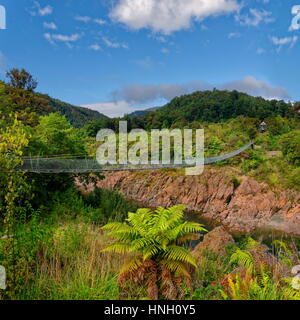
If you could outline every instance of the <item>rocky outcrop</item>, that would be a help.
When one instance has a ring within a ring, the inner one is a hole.
[[[199,266],[206,257],[208,252],[214,252],[217,256],[221,256],[225,257],[229,252],[225,250],[230,244],[233,248],[237,244],[231,234],[227,232],[224,227],[218,227],[204,235],[203,241],[198,244],[192,252],[192,254]],[[288,277],[291,271],[289,265],[285,263],[272,254],[269,247],[259,242],[253,240],[253,241],[245,250],[250,253],[253,259],[253,265],[255,271],[260,271],[263,266],[265,271],[270,271],[276,279],[282,279],[283,276]],[[233,272],[232,275],[238,274],[245,277],[245,268],[241,267],[237,267]],[[298,253],[291,249],[291,252],[294,252],[295,262],[297,265]]]
[[[196,256],[202,252],[203,250],[207,250],[212,251],[217,254],[220,255],[225,255],[226,253],[226,246],[231,244],[235,244],[235,242],[232,236],[226,231],[224,227],[221,226],[216,228],[210,232],[205,235],[202,242],[198,245],[196,247],[193,251],[192,255]]]
[[[206,168],[205,172],[200,176],[184,176],[175,171],[127,172],[109,173],[105,174],[105,179],[98,182],[96,186],[117,191],[126,197],[139,202],[148,207],[162,206],[167,207],[178,204],[185,204],[187,209],[198,213],[200,217],[224,226],[229,232],[250,233],[260,230],[274,230],[300,236],[300,194],[295,191],[287,191],[273,190],[264,183],[260,183],[248,177],[242,177],[238,183],[232,172],[224,174],[223,170],[210,168]]]

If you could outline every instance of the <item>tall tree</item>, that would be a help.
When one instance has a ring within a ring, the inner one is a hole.
[[[6,73],[6,76],[9,80],[8,85],[12,87],[33,91],[35,90],[38,84],[38,82],[34,79],[33,78],[31,74],[29,73],[24,69],[18,70],[20,69],[14,68],[12,69]]]

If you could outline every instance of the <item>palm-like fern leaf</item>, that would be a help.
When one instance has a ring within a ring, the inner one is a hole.
[[[230,261],[231,265],[232,263],[236,263],[240,266],[250,270],[253,270],[254,266],[254,259],[251,253],[248,252],[240,249],[238,248],[232,255]]]
[[[148,293],[151,297],[158,297],[158,288],[161,288],[161,294],[167,297],[175,296],[173,291],[184,292],[180,288],[182,278],[189,282],[191,277],[188,271],[188,266],[192,266],[197,267],[195,260],[189,251],[179,245],[199,237],[199,232],[206,231],[204,227],[197,223],[187,222],[183,222],[184,206],[177,206],[167,209],[161,207],[154,211],[147,209],[140,209],[135,213],[128,213],[128,219],[123,223],[110,223],[101,229],[108,231],[110,236],[114,237],[117,241],[103,250],[122,254],[125,253],[133,253],[136,255],[125,263],[121,271],[119,279],[119,283],[124,283],[125,279],[136,282],[147,281]]]
[[[102,250],[105,252],[112,252],[122,254],[128,253],[132,251],[132,247],[130,243],[118,242],[117,242],[108,246],[104,249]]]
[[[169,246],[165,252],[164,252],[163,256],[165,259],[169,259],[175,261],[179,261],[185,263],[187,263],[195,267],[197,267],[196,261],[195,260],[188,250],[185,249],[185,248],[177,246]]]
[[[186,267],[184,263],[178,261],[168,260],[163,260],[162,263],[166,268],[172,272],[179,274],[177,275],[182,275],[188,278],[192,277],[191,276]]]
[[[127,272],[133,272],[140,268],[143,264],[143,258],[142,260],[141,256],[134,256],[128,261],[124,264],[120,271],[121,274]]]

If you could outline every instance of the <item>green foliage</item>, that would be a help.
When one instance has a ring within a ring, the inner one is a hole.
[[[254,150],[248,150],[247,153],[247,157],[241,164],[241,168],[246,172],[257,169],[264,161],[264,159],[259,152],[258,152]]]
[[[206,151],[208,156],[217,156],[221,154],[224,149],[224,145],[222,141],[217,137],[211,137],[210,141],[207,141],[206,144]]]
[[[72,125],[79,128],[84,126],[88,122],[97,119],[107,118],[96,111],[90,110],[86,108],[78,107],[68,104],[57,99],[54,99],[47,95],[33,92],[33,91],[22,88],[22,86],[11,86],[7,85],[2,81],[0,81],[0,107],[1,113],[5,115],[8,119],[11,113],[19,113],[19,118],[23,123],[33,127],[37,125],[38,121],[38,116],[47,115],[51,113],[57,112],[62,115],[65,116]]]
[[[107,190],[97,188],[96,190],[86,195],[82,195],[77,191],[70,187],[68,190],[61,192],[57,192],[53,195],[52,200],[48,199],[48,201],[51,205],[50,211],[44,208],[45,213],[44,216],[54,216],[67,219],[71,219],[84,218],[86,222],[94,224],[104,224],[113,221],[123,221],[129,211],[137,210],[138,206],[132,201],[124,199],[120,194]]]
[[[61,154],[64,155],[68,154],[77,155],[81,155],[86,153],[85,150],[84,138],[78,129],[76,129],[70,125],[66,118],[62,116],[57,113],[52,113],[47,116],[40,117],[38,126],[33,129],[34,135],[30,142],[27,152],[36,155],[57,155]]]
[[[6,268],[8,293],[3,293],[12,299],[26,278],[26,271],[24,265],[27,261],[25,256],[17,251],[19,234],[18,233],[17,226],[20,220],[20,215],[26,215],[26,211],[24,212],[28,206],[28,199],[30,199],[29,187],[26,182],[26,179],[23,172],[16,171],[17,167],[22,164],[22,150],[28,143],[28,138],[22,124],[12,115],[11,125],[5,126],[1,122],[5,120],[0,120],[0,219],[1,227],[4,239],[0,240],[0,264]]]
[[[233,254],[232,255],[230,261],[231,264],[236,264],[252,271],[254,267],[254,260],[252,254],[244,250],[237,248]]]
[[[288,187],[292,189],[295,189],[300,190],[300,168],[297,168],[293,169],[289,172],[287,177],[288,179]]]
[[[283,300],[287,299],[285,293],[285,289],[281,288],[279,282],[274,282],[271,276],[262,269],[260,276],[255,278],[252,275],[251,271],[247,270],[245,276],[242,277],[238,274],[233,275],[228,278],[228,287],[226,291],[221,288],[220,292],[225,300]]]
[[[104,224],[110,221],[121,221],[125,219],[128,212],[136,211],[138,208],[137,204],[132,201],[124,199],[120,194],[104,189],[97,188],[92,192],[83,197],[84,203],[94,209],[87,213],[87,215],[91,221],[91,222],[99,224]]]
[[[234,188],[235,189],[236,189],[240,186],[241,182],[236,176],[233,176],[231,180],[232,184],[233,182]]]
[[[280,140],[281,146],[282,151],[287,158],[291,163],[296,165],[300,165],[300,130],[294,130],[282,136]]]
[[[80,107],[69,104],[57,99],[54,99],[46,95],[41,95],[48,100],[48,104],[54,109],[54,112],[58,112],[60,115],[65,116],[67,120],[71,123],[71,125],[77,128],[81,128],[85,126],[85,124],[91,121],[103,119],[107,119],[108,118],[104,115],[96,111],[88,109],[89,108]]]
[[[28,186],[23,173],[15,170],[18,166],[22,165],[23,148],[28,144],[28,137],[22,123],[12,116],[12,122],[9,126],[4,125],[5,121],[0,119],[0,216],[5,217],[4,223],[11,224],[7,221],[16,216],[17,211],[20,210],[29,193],[27,191]]]
[[[119,128],[119,124],[118,120],[120,119],[111,119],[105,118],[103,119],[95,120],[87,123],[84,127],[83,129],[89,137],[93,137],[95,138],[99,130],[100,131],[102,129],[111,129],[115,131],[116,132],[118,132]]]
[[[223,288],[222,286],[215,283],[214,283],[207,285],[208,286],[202,288],[198,288],[194,291],[192,296],[192,300],[206,300],[204,301],[211,300],[223,300],[223,298],[221,292]]]
[[[125,223],[110,223],[101,229],[109,231],[109,235],[117,240],[106,248],[105,251],[123,254],[127,252],[135,255],[124,265],[120,272],[120,283],[130,280],[135,282],[139,280],[137,274],[141,274],[141,283],[147,284],[148,290],[148,297],[151,299],[158,299],[160,294],[169,299],[177,297],[180,291],[180,287],[176,286],[175,278],[181,277],[186,280],[190,280],[190,274],[186,266],[197,267],[196,263],[189,251],[180,245],[195,238],[195,233],[206,231],[201,224],[187,222],[183,222],[184,206],[176,206],[169,209],[159,208],[154,211],[147,209],[140,209],[135,213],[129,213],[128,218]]]
[[[104,300],[108,299],[115,300],[119,297],[119,291],[116,273],[122,262],[116,256],[102,253],[101,249],[109,240],[100,233],[96,231],[94,227],[88,224],[81,222],[68,220],[67,223],[60,220],[59,224],[57,220],[51,224],[46,223],[44,227],[50,231],[47,243],[43,242],[40,247],[35,264],[31,266],[30,270],[34,278],[26,283],[23,287],[17,298],[24,300]]]
[[[37,81],[33,79],[32,75],[25,70],[26,69],[19,70],[15,68],[13,69],[12,69],[6,73],[6,77],[10,79],[8,85],[12,87],[26,90],[31,91],[35,90],[38,84]]]
[[[264,120],[267,124],[267,129],[270,134],[274,136],[279,135],[281,135],[287,133],[292,129],[293,125],[293,121],[290,119],[284,118],[280,116],[275,116],[277,117],[270,117]]]
[[[252,97],[246,94],[235,91],[226,91],[214,90],[212,91],[201,91],[175,98],[169,103],[163,107],[139,117],[133,117],[131,120],[132,126],[135,127],[137,123],[147,129],[156,128],[162,128],[167,125],[169,127],[173,126],[182,127],[194,121],[201,122],[220,122],[241,116],[253,118],[264,119],[269,117],[280,116],[284,117],[291,116],[292,105],[281,101],[273,100],[269,101],[259,97]],[[251,126],[245,128],[251,136],[256,135]]]

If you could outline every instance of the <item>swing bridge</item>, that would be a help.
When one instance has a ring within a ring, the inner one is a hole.
[[[23,165],[17,168],[17,170],[22,171],[41,174],[46,173],[56,174],[65,173],[94,173],[118,171],[135,171],[150,170],[173,169],[188,168],[195,167],[195,164],[193,165],[185,163],[179,165],[171,162],[170,164],[160,164],[156,165],[152,164],[142,165],[143,164],[136,165],[128,164],[124,165],[120,164],[114,164],[100,165],[96,159],[84,158],[83,155],[56,155],[58,156],[44,157],[23,157]],[[207,165],[223,161],[237,156],[249,148],[254,147],[254,143],[252,140],[250,143],[235,151],[215,157],[204,158],[204,165]]]

